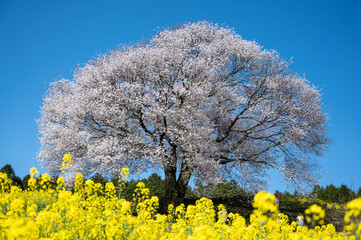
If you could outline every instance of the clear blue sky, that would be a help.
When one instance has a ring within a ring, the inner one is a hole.
[[[36,1],[0,0],[0,155],[0,167],[10,162],[18,175],[22,177],[34,166],[38,167],[35,157],[39,149],[37,120],[40,116],[40,108],[49,83],[61,77],[72,78],[72,73],[76,68],[98,54],[114,49],[121,43],[136,42],[143,38],[149,38],[155,34],[158,28],[168,27],[178,23],[204,20],[233,27],[244,39],[256,41],[267,49],[276,49],[284,59],[294,59],[293,70],[306,77],[312,83],[322,89],[324,108],[330,115],[329,128],[329,135],[332,140],[326,155],[318,160],[323,174],[322,185],[334,184],[338,186],[344,183],[356,190],[361,186],[361,20],[361,1],[268,1],[211,1],[180,0],[156,1],[54,1]],[[270,183],[270,190],[287,190],[286,186],[275,176]]]

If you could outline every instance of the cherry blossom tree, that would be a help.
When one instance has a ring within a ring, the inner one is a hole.
[[[52,83],[45,98],[39,121],[41,148],[38,156],[44,167],[50,174],[57,174],[63,154],[68,153],[74,156],[70,172],[79,172],[87,176],[96,173],[116,176],[124,166],[135,172],[142,172],[151,169],[162,169],[165,175],[166,189],[166,200],[173,203],[184,198],[185,192],[191,177],[210,182],[216,182],[225,179],[235,179],[245,187],[258,188],[266,184],[268,169],[277,169],[289,181],[301,186],[314,183],[317,178],[316,157],[324,153],[327,140],[326,115],[323,111],[319,90],[302,77],[291,71],[289,67],[290,63],[281,59],[276,51],[263,50],[257,43],[243,39],[231,29],[206,22],[185,24],[177,29],[165,29],[148,41],[129,46],[122,46],[118,49],[98,57],[76,71],[73,80],[62,79]]]

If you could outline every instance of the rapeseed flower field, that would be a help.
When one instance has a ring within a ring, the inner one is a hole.
[[[310,226],[298,226],[294,221],[290,223],[287,215],[280,213],[274,195],[264,192],[260,192],[255,195],[253,204],[254,212],[250,218],[250,223],[246,225],[246,219],[238,214],[228,213],[225,207],[221,203],[216,209],[211,200],[206,198],[199,199],[195,205],[186,206],[182,204],[178,206],[169,205],[167,214],[158,214],[159,202],[158,197],[149,197],[149,191],[142,181],[138,184],[133,196],[133,201],[127,201],[116,194],[117,190],[112,182],[106,183],[105,187],[90,180],[85,181],[80,173],[76,177],[73,192],[65,189],[64,178],[59,176],[56,188],[51,187],[51,180],[48,174],[40,176],[36,169],[32,167],[28,190],[24,191],[13,185],[5,173],[0,173],[0,239],[133,239],[278,239],[360,239],[361,231],[361,198],[353,200],[347,204],[347,211],[345,217],[346,226],[343,232],[337,232],[332,224],[323,225],[324,209],[314,204],[305,211],[305,219]],[[119,177],[120,193],[129,174],[129,169],[124,169]],[[65,172],[71,162],[71,155],[65,155],[61,171]]]

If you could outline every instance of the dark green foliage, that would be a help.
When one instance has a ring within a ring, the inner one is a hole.
[[[105,187],[105,186],[108,181],[107,179],[100,174],[98,173],[97,173],[91,177],[91,179],[94,183],[98,183],[102,184],[103,187]]]
[[[134,180],[131,180],[127,182],[125,186],[125,189],[122,189],[121,194],[120,193],[121,198],[125,198],[128,201],[133,201],[133,194],[136,188],[136,186],[139,182],[139,179],[138,181]]]
[[[12,179],[15,175],[15,172],[11,165],[12,164],[7,164],[3,166],[0,170],[0,172],[6,173],[8,177],[8,178]]]
[[[204,186],[201,182],[196,183],[195,189],[194,191],[197,196],[197,197],[218,198],[234,198],[240,196],[244,196],[248,194],[241,188],[238,185],[233,179],[232,181],[215,184],[208,184]]]
[[[14,176],[12,179],[13,183],[12,184],[19,187],[24,190],[23,184],[21,178],[17,176]]]
[[[193,190],[192,187],[188,186],[187,185],[186,193],[185,197],[188,198],[196,198],[197,196]]]
[[[322,191],[320,191],[320,196],[319,194],[318,198],[327,202],[338,202],[338,191],[337,186],[336,188],[333,184],[329,184],[331,185],[326,186],[324,190]]]
[[[339,187],[338,192],[338,199],[340,203],[346,203],[356,198],[356,194],[350,188],[343,184]]]
[[[294,193],[295,194],[292,194],[286,191],[286,192],[281,193],[279,196],[279,201],[283,203],[287,202],[288,203],[294,203],[298,202],[299,197],[298,196],[298,195]]]
[[[312,190],[310,194],[309,194],[311,198],[316,198],[318,197],[318,193],[321,189],[321,186],[319,185],[315,185]]]
[[[357,197],[361,197],[361,187],[360,187],[357,192]]]
[[[24,176],[22,180],[22,183],[25,191],[26,190],[28,189],[28,181],[30,178],[30,174],[28,174]]]
[[[332,184],[329,185],[325,187],[325,188],[318,185],[315,186],[311,194],[315,196],[319,199],[330,203],[335,203],[344,204],[350,201],[355,198],[357,196],[355,192],[343,183],[340,187],[337,187]]]
[[[149,190],[150,196],[156,196],[160,198],[161,199],[164,197],[165,193],[165,182],[158,174],[154,173],[145,179],[137,180],[132,179],[125,184],[125,189],[123,189],[120,195],[123,199],[124,198],[129,201],[132,201],[133,197],[133,194],[136,188],[136,186],[139,182],[143,182],[145,185]],[[118,178],[113,178],[115,179],[112,179],[113,184],[118,188],[119,187]]]
[[[146,179],[140,180],[145,183],[146,187],[149,188],[150,194],[152,196],[157,196],[160,198],[164,197],[165,193],[165,182],[158,174],[154,173]]]
[[[12,180],[12,185],[18,186],[19,187],[24,190],[23,183],[21,179],[21,178],[16,175],[14,170],[11,165],[12,164],[5,164],[0,170],[0,172],[2,172],[6,173],[8,177]]]

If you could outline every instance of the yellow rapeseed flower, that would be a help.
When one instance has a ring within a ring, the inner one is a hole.
[[[316,204],[314,204],[305,210],[306,218],[306,220],[307,222],[313,224],[311,225],[322,224],[320,225],[324,224],[325,211],[319,206]]]
[[[72,158],[70,154],[65,154],[63,158],[62,166],[60,170],[63,172],[71,167],[70,166],[70,165],[72,161]]]
[[[0,172],[0,193],[2,193],[10,190],[11,188],[12,180],[9,178],[8,177],[6,173]]]
[[[34,167],[30,169],[30,176],[34,178],[34,177],[37,178],[39,173],[38,170]]]
[[[275,219],[278,213],[278,205],[275,200],[275,196],[273,194],[261,191],[256,194],[254,198],[253,207],[255,208],[254,213],[255,215],[260,217],[263,216],[267,218],[270,218]]]
[[[137,201],[132,202],[115,197],[115,188],[112,182],[107,183],[103,194],[103,186],[90,180],[86,180],[84,188],[84,180],[82,174],[77,174],[75,182],[75,192],[68,191],[63,188],[64,178],[60,177],[57,182],[59,191],[41,187],[40,191],[23,191],[19,188],[11,187],[11,191],[0,193],[0,239],[145,239],[180,239],[184,240],[197,239],[220,239],[224,240],[243,239],[334,239],[338,240],[359,239],[361,231],[360,214],[360,200],[353,201],[348,204],[348,210],[346,219],[349,223],[342,232],[337,232],[333,224],[317,226],[313,229],[297,226],[296,222],[288,223],[288,216],[278,212],[278,206],[275,202],[272,194],[261,192],[256,195],[254,200],[255,214],[250,215],[250,224],[246,225],[246,219],[238,214],[231,213],[227,214],[225,206],[220,204],[217,212],[213,203],[210,199],[204,198],[197,200],[195,205],[188,205],[186,209],[183,204],[178,206],[170,205],[166,215],[156,214],[159,207],[159,199],[155,196],[149,198],[149,191],[142,182],[138,184],[135,194]],[[318,206],[311,206],[306,212],[310,219],[320,221],[324,216],[322,212]],[[30,178],[35,190],[37,180],[42,187],[49,182],[50,177],[45,174],[40,178]]]
[[[65,185],[65,183],[64,176],[63,178],[62,176],[58,178],[57,181],[57,190],[63,190]]]

